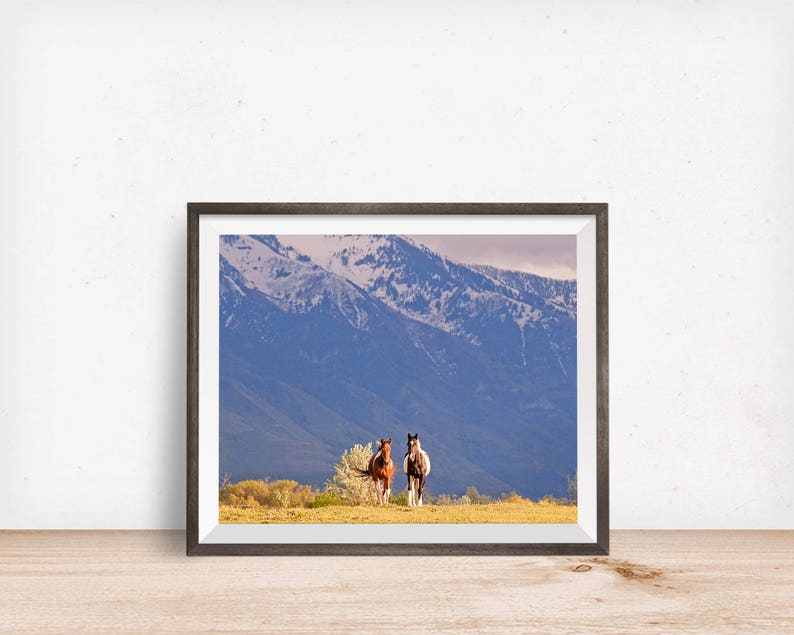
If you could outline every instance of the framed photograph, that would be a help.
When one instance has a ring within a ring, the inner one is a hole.
[[[188,210],[187,554],[191,555],[603,554],[609,552],[607,204],[315,203],[189,203]]]

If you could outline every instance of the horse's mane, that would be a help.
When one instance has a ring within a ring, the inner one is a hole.
[[[386,441],[381,439],[378,443],[378,448],[376,453],[372,456],[369,463],[374,465],[380,458],[381,465],[387,466],[393,462],[390,456],[388,463],[385,461],[384,456],[382,451]],[[388,444],[391,445],[391,443]]]

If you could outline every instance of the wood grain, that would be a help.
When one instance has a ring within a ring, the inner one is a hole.
[[[0,633],[116,633],[395,632],[457,632],[654,633],[794,633],[794,532],[612,532],[610,557],[186,557],[184,532],[0,532]]]

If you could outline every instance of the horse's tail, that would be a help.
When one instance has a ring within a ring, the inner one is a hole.
[[[356,476],[361,477],[369,477],[370,475],[368,471],[357,467],[353,467],[352,469],[354,470]]]

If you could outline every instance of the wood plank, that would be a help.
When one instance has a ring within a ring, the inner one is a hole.
[[[118,633],[383,632],[557,632],[561,633],[710,632],[794,633],[794,532],[691,532],[613,531],[610,557],[225,557],[185,558],[184,532],[0,532],[0,633]]]

